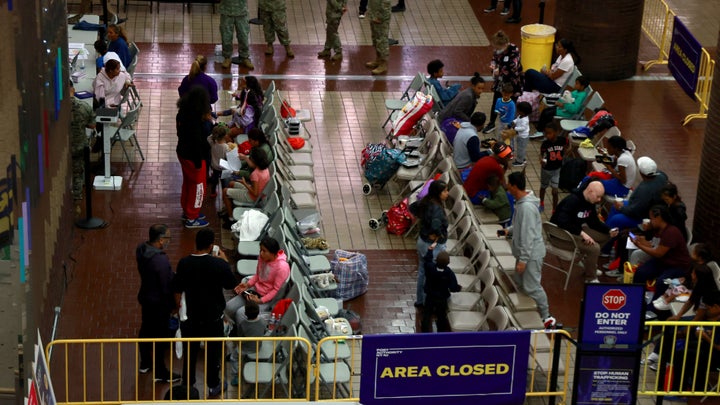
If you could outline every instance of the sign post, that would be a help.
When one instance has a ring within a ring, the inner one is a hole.
[[[594,404],[598,403],[619,404],[632,404],[636,401],[642,338],[645,316],[644,285],[586,284],[581,313],[579,343],[576,359],[573,395],[573,404]]]

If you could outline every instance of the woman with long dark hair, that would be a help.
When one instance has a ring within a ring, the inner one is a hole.
[[[491,110],[489,120],[482,132],[487,134],[495,129],[495,121],[497,117],[497,112],[494,108],[496,101],[502,97],[502,88],[505,83],[510,83],[513,87],[513,93],[512,98],[515,102],[523,92],[524,78],[524,74],[522,65],[520,59],[520,50],[516,45],[510,42],[510,38],[504,31],[500,30],[491,37],[490,41],[494,51],[490,67],[491,67],[493,76],[493,82],[492,89],[494,93],[491,105]]]
[[[425,300],[424,284],[425,282],[424,257],[432,245],[434,256],[445,250],[448,231],[448,220],[443,205],[448,196],[448,188],[446,183],[439,180],[434,180],[428,188],[428,193],[421,199],[411,204],[409,208],[411,212],[420,222],[420,232],[416,244],[419,262],[417,281],[417,294],[415,303],[415,307],[423,307]]]
[[[194,86],[177,102],[178,110],[176,117],[176,123],[178,142],[176,151],[182,169],[183,181],[181,193],[181,203],[186,228],[200,228],[208,226],[205,216],[200,213],[205,193],[207,174],[207,168],[206,163],[210,156],[210,145],[206,140],[211,131],[211,111],[207,91],[203,87]]]
[[[555,49],[558,56],[555,62],[549,69],[544,67],[541,71],[530,69],[525,72],[525,91],[537,90],[541,93],[559,93],[567,79],[574,69],[576,64],[581,61],[571,41],[563,38],[558,41],[555,45]]]
[[[234,96],[240,103],[236,108],[225,110],[217,114],[219,116],[232,116],[232,120],[229,124],[231,138],[234,139],[241,134],[247,134],[250,130],[259,126],[259,120],[262,113],[264,98],[263,92],[258,80],[255,76],[245,76],[241,81],[238,91]]]

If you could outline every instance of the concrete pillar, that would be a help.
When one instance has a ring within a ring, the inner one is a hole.
[[[557,3],[555,15],[555,26],[559,29],[555,39],[566,38],[572,41],[581,59],[578,66],[583,75],[594,81],[605,81],[626,79],[634,75],[637,70],[639,44],[644,0],[564,0]]]

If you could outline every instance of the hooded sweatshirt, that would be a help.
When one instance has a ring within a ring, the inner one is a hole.
[[[141,286],[138,295],[138,301],[143,306],[149,305],[170,312],[174,309],[176,305],[173,293],[171,288],[171,284],[174,275],[167,255],[164,251],[153,246],[147,243],[141,243],[136,249],[136,258],[141,280]]]
[[[261,303],[267,303],[273,300],[273,299],[289,277],[290,272],[290,268],[287,262],[287,257],[284,251],[280,250],[275,260],[271,262],[265,262],[259,256],[256,274],[249,279],[247,283],[249,287],[253,287],[256,292],[261,295]]]
[[[512,237],[512,252],[514,257],[518,260],[525,263],[532,260],[541,260],[545,257],[546,251],[545,244],[542,232],[542,222],[539,211],[539,199],[533,195],[528,194],[515,202],[515,211],[513,219],[513,225],[511,229]]]

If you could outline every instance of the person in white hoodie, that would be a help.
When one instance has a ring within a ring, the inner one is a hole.
[[[512,235],[512,252],[516,260],[514,279],[518,287],[535,301],[546,329],[554,328],[556,321],[550,314],[547,296],[541,284],[542,263],[546,253],[545,243],[542,233],[542,222],[539,210],[539,199],[526,191],[526,180],[523,172],[513,172],[508,176],[507,189],[515,199],[515,210],[511,227],[505,229],[506,235]]]

